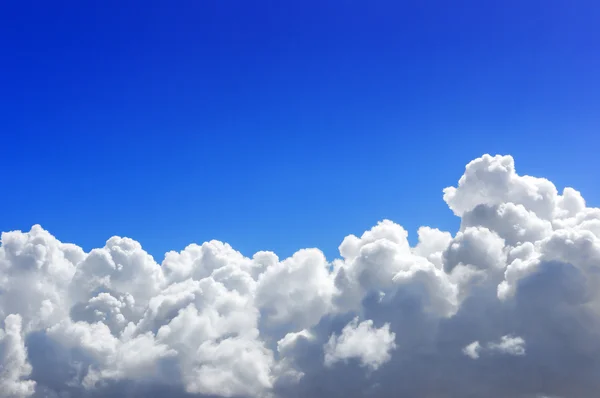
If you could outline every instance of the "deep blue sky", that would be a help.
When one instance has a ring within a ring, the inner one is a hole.
[[[0,119],[2,178],[0,185],[0,230],[27,229],[38,222],[60,239],[89,248],[101,246],[112,235],[129,236],[141,242],[160,262],[165,251],[214,238],[227,241],[245,254],[268,248],[285,257],[299,248],[318,246],[332,259],[344,235],[361,233],[385,217],[405,225],[413,239],[420,224],[455,230],[458,221],[442,201],[442,188],[456,183],[468,161],[484,153],[510,153],[516,158],[518,172],[545,176],[561,187],[574,185],[592,205],[600,205],[600,137],[600,4],[596,1],[299,1],[13,1],[4,3],[0,18]]]

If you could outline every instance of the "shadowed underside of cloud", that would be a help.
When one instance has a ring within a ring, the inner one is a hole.
[[[104,246],[86,253],[77,245],[62,243],[36,224],[29,232],[3,232],[0,249],[0,397],[226,397],[431,397],[596,397],[600,387],[600,209],[587,207],[580,193],[568,187],[560,194],[549,180],[516,174],[512,156],[484,156],[469,163],[456,187],[445,188],[443,198],[462,224],[456,235],[428,227],[418,229],[418,245],[410,247],[405,229],[390,220],[382,221],[361,236],[348,235],[339,246],[340,258],[329,263],[319,249],[303,249],[283,261],[272,252],[260,252],[248,259],[227,244],[216,241],[190,245],[181,252],[169,252],[160,265],[131,238],[111,237]]]

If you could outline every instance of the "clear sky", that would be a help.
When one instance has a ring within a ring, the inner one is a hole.
[[[129,236],[139,241],[160,262],[165,251],[214,238],[228,242],[248,256],[265,248],[286,257],[301,247],[320,247],[331,260],[344,236],[361,233],[385,217],[404,225],[413,239],[420,224],[455,230],[458,222],[442,199],[442,188],[456,183],[468,161],[485,153],[514,155],[518,173],[547,177],[559,186],[570,185],[580,190],[590,205],[600,206],[598,139],[600,123],[600,6],[597,1],[291,1],[71,2],[15,1],[4,4],[0,19],[0,120],[2,175],[0,194],[0,230],[27,229],[38,223],[64,241],[72,241],[87,249],[100,246],[112,235]]]

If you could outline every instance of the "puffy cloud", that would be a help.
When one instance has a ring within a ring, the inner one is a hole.
[[[413,253],[421,257],[423,257],[440,269],[443,267],[443,260],[442,256],[452,239],[452,235],[448,232],[426,226],[418,228],[418,243],[413,250]]]
[[[276,262],[269,267],[259,276],[256,297],[256,303],[261,310],[268,325],[276,324],[301,329],[315,325],[321,317],[331,310],[332,300],[335,290],[333,279],[329,271],[327,262],[323,253],[316,249],[300,250],[290,258],[281,262]]]
[[[456,236],[449,244],[444,254],[444,263],[447,271],[451,272],[457,265],[470,266],[477,269],[484,270],[501,269],[506,266],[506,257],[504,253],[505,241],[495,233],[486,228],[480,227],[467,227],[464,232],[458,232]]]
[[[525,341],[520,337],[515,337],[508,335],[504,335],[499,341],[488,343],[486,347],[482,346],[479,341],[475,341],[463,348],[463,353],[467,356],[473,359],[478,359],[482,352],[486,352],[495,353],[518,356],[525,355]]]
[[[304,339],[309,340],[313,338],[312,334],[308,330],[303,330],[299,332],[291,332],[285,335],[282,339],[278,341],[277,346],[277,350],[280,354],[285,355],[294,347],[299,339]]]
[[[480,341],[475,341],[464,347],[463,352],[464,354],[473,359],[478,359],[480,355],[480,352],[482,348],[479,342]]]
[[[24,344],[22,333],[22,321],[20,315],[10,314],[4,321],[4,329],[0,329],[0,393],[4,396],[18,398],[31,396],[34,392],[35,385],[35,381],[26,379],[31,373],[32,368],[28,361],[26,348]]]
[[[514,246],[526,242],[530,242],[540,240],[552,233],[552,226],[549,221],[541,219],[532,211],[527,210],[523,205],[511,203],[503,203],[495,206],[479,205],[472,210],[464,214],[462,220],[462,227],[465,228],[481,226],[492,230],[509,245]]]
[[[331,366],[339,361],[346,361],[353,358],[358,359],[363,366],[368,367],[375,370],[385,363],[389,361],[391,357],[391,351],[396,348],[395,341],[395,334],[390,331],[390,325],[386,324],[379,328],[374,328],[373,321],[369,320],[358,323],[358,318],[354,318],[342,331],[340,336],[332,335],[324,348],[325,356],[324,362],[326,366]]]
[[[61,242],[37,224],[25,232],[4,232],[0,240],[0,398],[49,397],[53,398],[127,396],[289,398],[309,396],[388,397],[398,396],[459,397],[595,397],[600,387],[600,251],[600,209],[589,207],[580,193],[570,187],[560,191],[547,179],[518,175],[512,156],[484,156],[469,163],[456,187],[445,188],[443,197],[451,210],[461,218],[460,229],[454,234],[431,227],[418,228],[418,243],[411,248],[405,228],[385,219],[360,236],[348,235],[339,246],[340,258],[328,261],[319,249],[304,249],[283,260],[270,252],[259,252],[248,258],[225,243],[214,241],[190,245],[180,252],[168,252],[160,265],[135,240],[112,236],[104,246],[87,252],[75,245]]]
[[[525,341],[520,337],[515,337],[507,335],[506,336],[502,336],[499,342],[493,342],[488,345],[489,349],[503,354],[514,355],[516,356],[525,355]]]
[[[457,187],[449,187],[444,190],[444,199],[454,213],[460,216],[480,205],[494,206],[504,203],[512,203],[518,205],[522,205],[542,219],[551,219],[556,209],[556,204],[558,199],[556,187],[547,179],[528,176],[521,176],[516,173],[514,159],[510,156],[495,156],[486,155],[470,162],[467,166],[464,174],[460,179]]]

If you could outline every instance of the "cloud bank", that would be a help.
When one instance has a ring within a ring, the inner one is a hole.
[[[76,245],[61,242],[37,224],[28,232],[15,231],[2,233],[0,251],[0,398],[49,397],[244,397],[253,398],[338,397],[540,397],[597,397],[600,385],[600,208],[589,208],[578,191],[567,187],[560,194],[549,180],[516,174],[512,156],[484,156],[469,163],[457,186],[444,189],[442,198],[462,223],[456,234],[421,226],[416,246],[410,247],[406,232],[400,225],[385,219],[360,236],[348,235],[339,246],[340,257],[329,263],[319,249],[302,249],[286,260],[270,252],[259,252],[249,259],[219,240],[190,245],[180,252],[168,252],[160,265],[132,238],[110,237],[105,246],[86,253]]]

